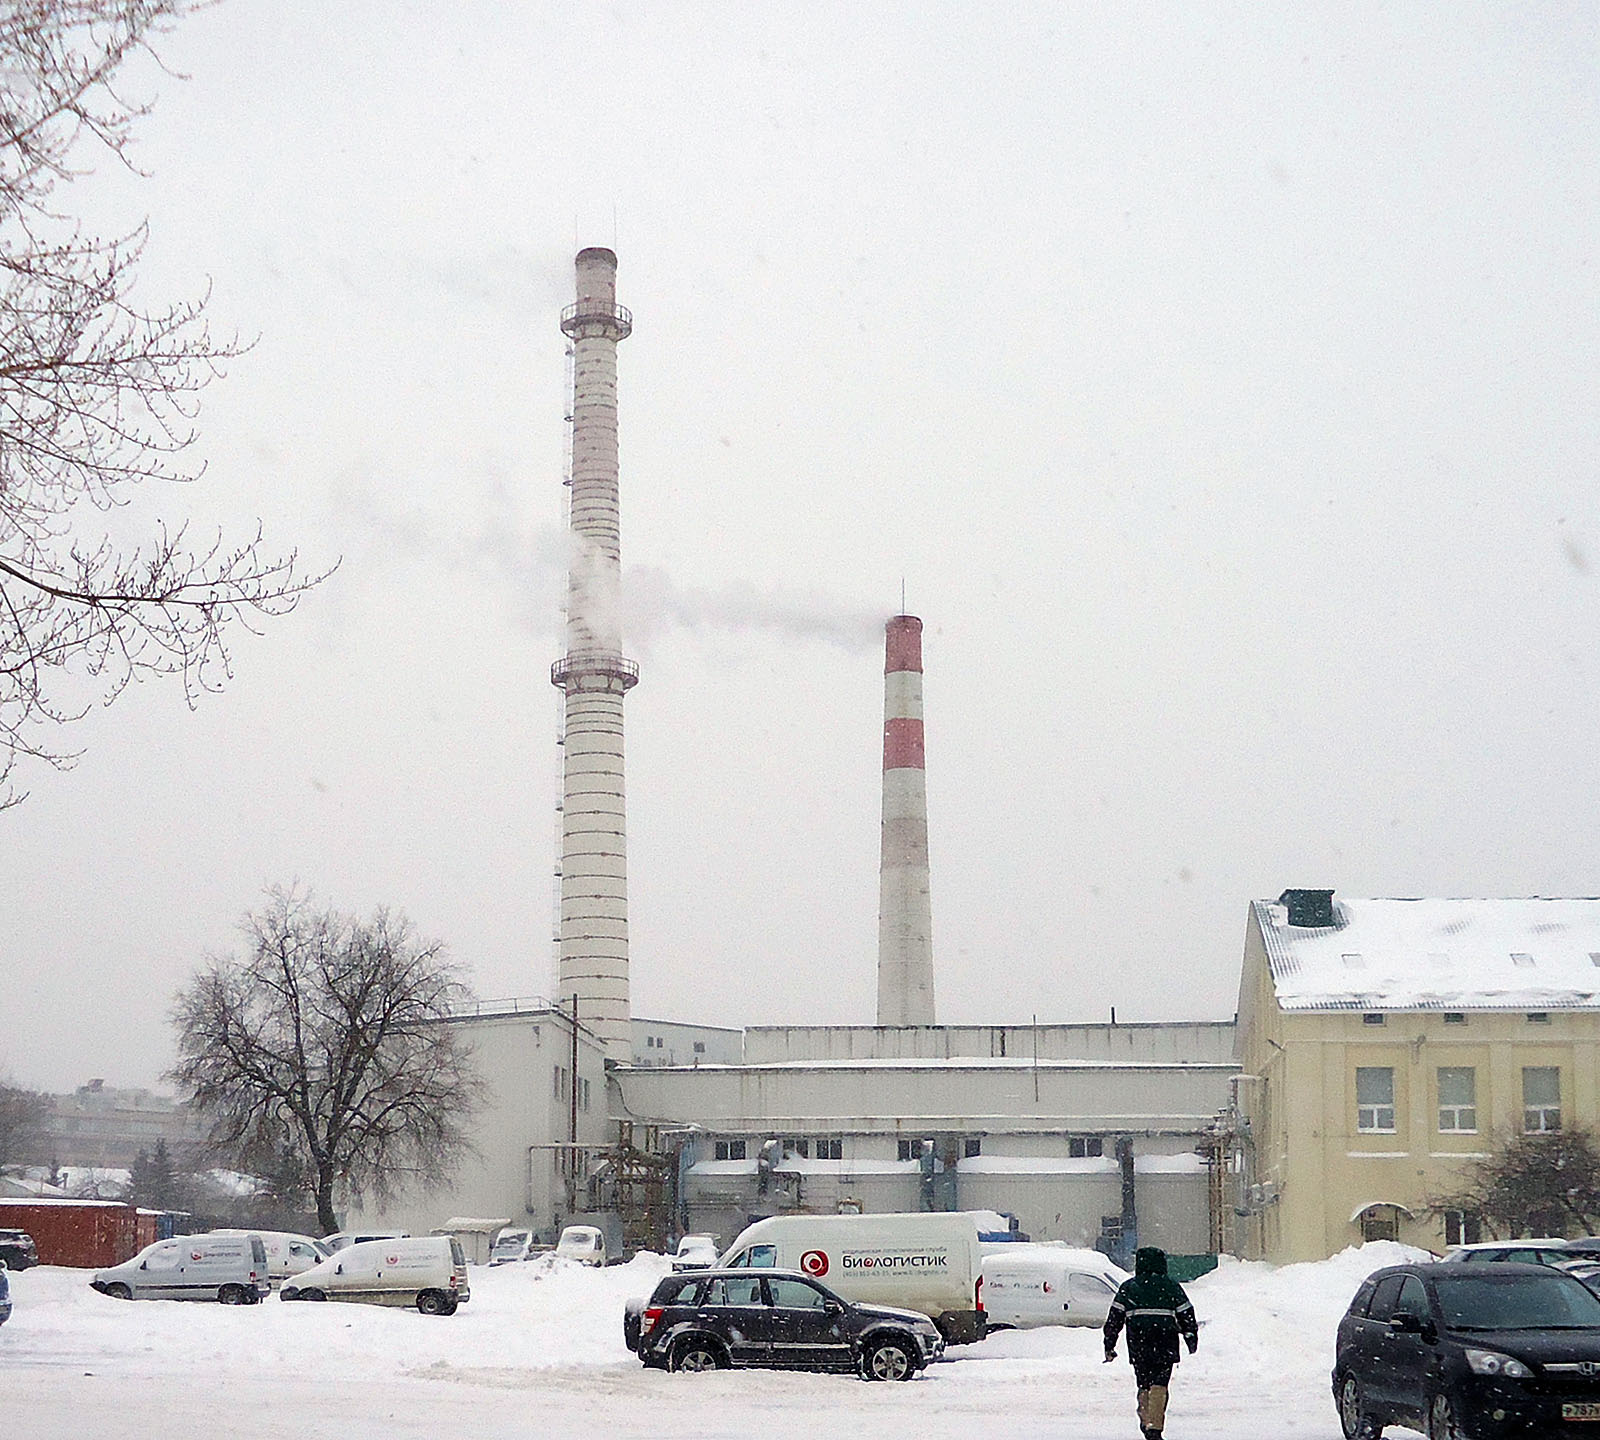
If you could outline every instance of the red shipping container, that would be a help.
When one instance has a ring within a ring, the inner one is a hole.
[[[34,1238],[41,1264],[86,1268],[100,1268],[118,1264],[139,1252],[138,1214],[133,1206],[112,1201],[0,1198],[0,1228],[24,1229]]]

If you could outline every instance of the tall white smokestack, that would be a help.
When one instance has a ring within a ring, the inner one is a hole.
[[[576,302],[562,313],[561,328],[573,344],[573,385],[569,576],[565,657],[552,665],[551,681],[564,692],[564,767],[558,981],[563,1000],[576,995],[581,1018],[604,1040],[609,1058],[631,1060],[622,698],[638,679],[638,666],[621,655],[617,387],[617,344],[631,333],[631,315],[615,302],[616,255],[607,248],[585,248],[576,257]]]
[[[922,685],[921,619],[899,614],[886,624],[885,706],[877,1023],[881,1025],[933,1025],[935,1019]]]

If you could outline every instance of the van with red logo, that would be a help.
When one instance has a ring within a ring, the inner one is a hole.
[[[952,1212],[843,1215],[789,1215],[757,1220],[739,1235],[719,1262],[720,1268],[767,1267],[796,1270],[822,1282],[846,1300],[918,1311],[932,1319],[948,1343],[970,1343],[986,1334],[978,1227],[970,1214]]]
[[[124,1264],[97,1271],[91,1282],[92,1288],[115,1299],[147,1299],[211,1300],[231,1304],[255,1304],[270,1293],[267,1253],[259,1235],[253,1233],[180,1236],[152,1244]]]
[[[466,1259],[460,1241],[453,1235],[383,1239],[353,1243],[337,1252],[333,1257],[289,1279],[279,1291],[280,1299],[312,1301],[341,1300],[396,1306],[414,1306],[425,1315],[449,1315],[470,1298]]]

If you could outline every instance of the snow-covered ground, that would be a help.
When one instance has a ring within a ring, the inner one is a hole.
[[[187,1440],[191,1436],[374,1440],[421,1436],[491,1440],[545,1436],[657,1437],[956,1440],[1061,1437],[1137,1440],[1131,1372],[1123,1357],[1105,1366],[1097,1330],[1057,1329],[1002,1333],[963,1348],[910,1384],[872,1384],[846,1377],[747,1371],[675,1376],[643,1369],[621,1343],[624,1301],[647,1292],[669,1266],[659,1257],[643,1256],[599,1272],[551,1260],[472,1271],[473,1300],[449,1319],[367,1306],[266,1303],[258,1307],[110,1300],[90,1290],[86,1272],[46,1266],[11,1276],[16,1313],[0,1330],[0,1434],[39,1440]],[[1276,1268],[1230,1261],[1189,1287],[1203,1326],[1200,1353],[1185,1360],[1174,1379],[1167,1433],[1171,1440],[1337,1440],[1339,1430],[1328,1381],[1336,1323],[1362,1276],[1418,1253],[1375,1243],[1317,1264]]]

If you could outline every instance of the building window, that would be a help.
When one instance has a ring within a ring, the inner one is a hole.
[[[716,1160],[746,1160],[746,1142],[743,1138],[734,1140],[716,1140],[714,1147],[714,1156]]]
[[[808,1139],[803,1137],[787,1137],[784,1142],[784,1149],[791,1154],[804,1158],[810,1158],[810,1143]]]
[[[969,1137],[964,1139],[963,1153],[965,1158],[972,1158],[980,1156],[982,1152],[982,1142],[980,1137]]]
[[[1451,1210],[1444,1212],[1445,1243],[1450,1246],[1481,1243],[1482,1235],[1482,1218],[1474,1212]]]
[[[1383,1013],[1379,1012],[1368,1012],[1363,1014],[1363,1024],[1370,1026],[1380,1026],[1385,1024],[1385,1017]]]
[[[1561,1131],[1560,1072],[1559,1067],[1523,1067],[1524,1131],[1528,1133],[1548,1133]]]
[[[1475,1071],[1474,1067],[1439,1067],[1437,1071],[1438,1103],[1438,1128],[1441,1133],[1476,1133]]]
[[[553,1072],[553,1096],[558,1100],[566,1100],[568,1093],[568,1073],[564,1067],[556,1066]]]
[[[1099,1136],[1068,1137],[1069,1158],[1098,1158],[1103,1156],[1103,1138]]]
[[[842,1160],[842,1141],[838,1138],[820,1138],[815,1141],[816,1149],[816,1158],[820,1160]]]
[[[706,1046],[704,1041],[695,1041],[693,1044],[693,1054],[701,1055],[706,1052]]]
[[[1528,1012],[1526,1018],[1528,1022],[1539,1024],[1548,1024],[1551,1018],[1547,1012]]]
[[[579,1076],[578,1081],[578,1096],[580,1109],[587,1112],[590,1107],[590,1079]]]
[[[1364,1242],[1398,1240],[1398,1215],[1393,1206],[1375,1205],[1364,1211],[1361,1217],[1362,1238]]]
[[[1357,1131],[1364,1133],[1395,1133],[1394,1072],[1391,1067],[1356,1067]]]
[[[1466,1015],[1461,1012],[1445,1012],[1443,1016],[1443,1022],[1447,1025],[1462,1025],[1466,1024]]]

